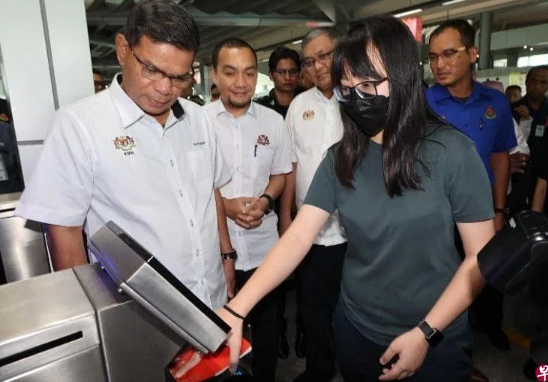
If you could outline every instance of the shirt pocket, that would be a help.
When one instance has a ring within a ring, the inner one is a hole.
[[[213,176],[214,172],[213,165],[211,158],[211,151],[207,148],[203,148],[205,149],[193,150],[185,153],[185,157],[194,179],[195,185],[199,192],[205,195],[210,195],[212,191],[214,182]]]
[[[271,168],[274,156],[274,148],[270,146],[264,145],[256,145],[255,148],[253,160],[253,171],[254,177],[256,181],[260,181],[269,178],[271,173]]]

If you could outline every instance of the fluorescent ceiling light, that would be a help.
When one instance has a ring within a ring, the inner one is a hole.
[[[393,16],[399,18],[411,15],[422,12],[423,10],[420,8],[416,9],[415,9],[408,11],[396,14]]]
[[[457,3],[462,2],[467,0],[451,0],[449,1],[443,2],[442,5],[443,6],[451,5]]]
[[[302,40],[295,40],[297,41],[293,41],[292,44],[298,44],[302,43]]]

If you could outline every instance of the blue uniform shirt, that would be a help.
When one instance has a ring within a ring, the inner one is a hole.
[[[455,126],[475,142],[479,154],[488,172],[491,184],[494,184],[494,177],[490,163],[490,154],[499,152],[508,151],[517,146],[513,122],[509,102],[503,93],[473,81],[473,92],[464,103],[452,96],[446,87],[435,84],[426,91],[426,96],[429,106],[440,116]]]

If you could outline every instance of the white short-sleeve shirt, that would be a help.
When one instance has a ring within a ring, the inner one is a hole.
[[[342,138],[343,128],[338,102],[334,96],[328,100],[315,86],[297,96],[291,103],[287,113],[285,122],[291,141],[291,156],[292,162],[297,164],[296,177],[296,204],[299,209],[303,203],[316,171],[326,154],[328,149]],[[315,244],[329,246],[340,244],[346,242],[346,235],[339,219],[338,211],[335,211],[328,220],[315,240]]]
[[[226,111],[223,102],[219,100],[204,106],[212,121],[226,161],[232,177],[231,181],[221,188],[221,192],[224,198],[247,197],[258,197],[264,193],[271,175],[286,174],[292,171],[290,155],[290,142],[285,130],[283,119],[277,112],[256,103],[252,102],[246,113],[236,118]],[[247,230],[236,225],[231,219],[227,219],[230,238],[233,246],[239,254],[236,263],[236,269],[245,271],[253,269],[259,266],[264,258],[278,238],[277,223],[277,217],[275,213],[265,215],[260,226],[251,230]]]
[[[61,226],[79,226],[85,223],[87,234],[92,235],[111,219],[142,245],[207,305],[215,309],[226,303],[226,284],[221,262],[214,188],[220,187],[230,180],[230,175],[223,158],[210,119],[198,105],[182,99],[175,103],[164,127],[140,109],[120,87],[117,75],[109,89],[58,110],[53,119],[38,163],[17,207],[16,214],[28,219]]]

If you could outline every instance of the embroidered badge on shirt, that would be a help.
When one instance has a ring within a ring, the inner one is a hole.
[[[113,142],[115,146],[115,148],[123,151],[124,155],[135,155],[134,150],[136,147],[136,145],[133,138],[129,136],[119,136],[115,138]]]
[[[496,113],[492,106],[490,105],[489,105],[485,113],[485,117],[489,119],[492,119],[496,118]]]
[[[303,120],[310,120],[314,118],[314,111],[312,110],[308,110],[303,113]]]
[[[270,145],[269,139],[267,135],[259,135],[257,141],[257,145],[261,145],[266,146]]]
[[[7,122],[9,122],[9,118],[7,114],[3,113],[1,113],[0,116],[0,121]]]

